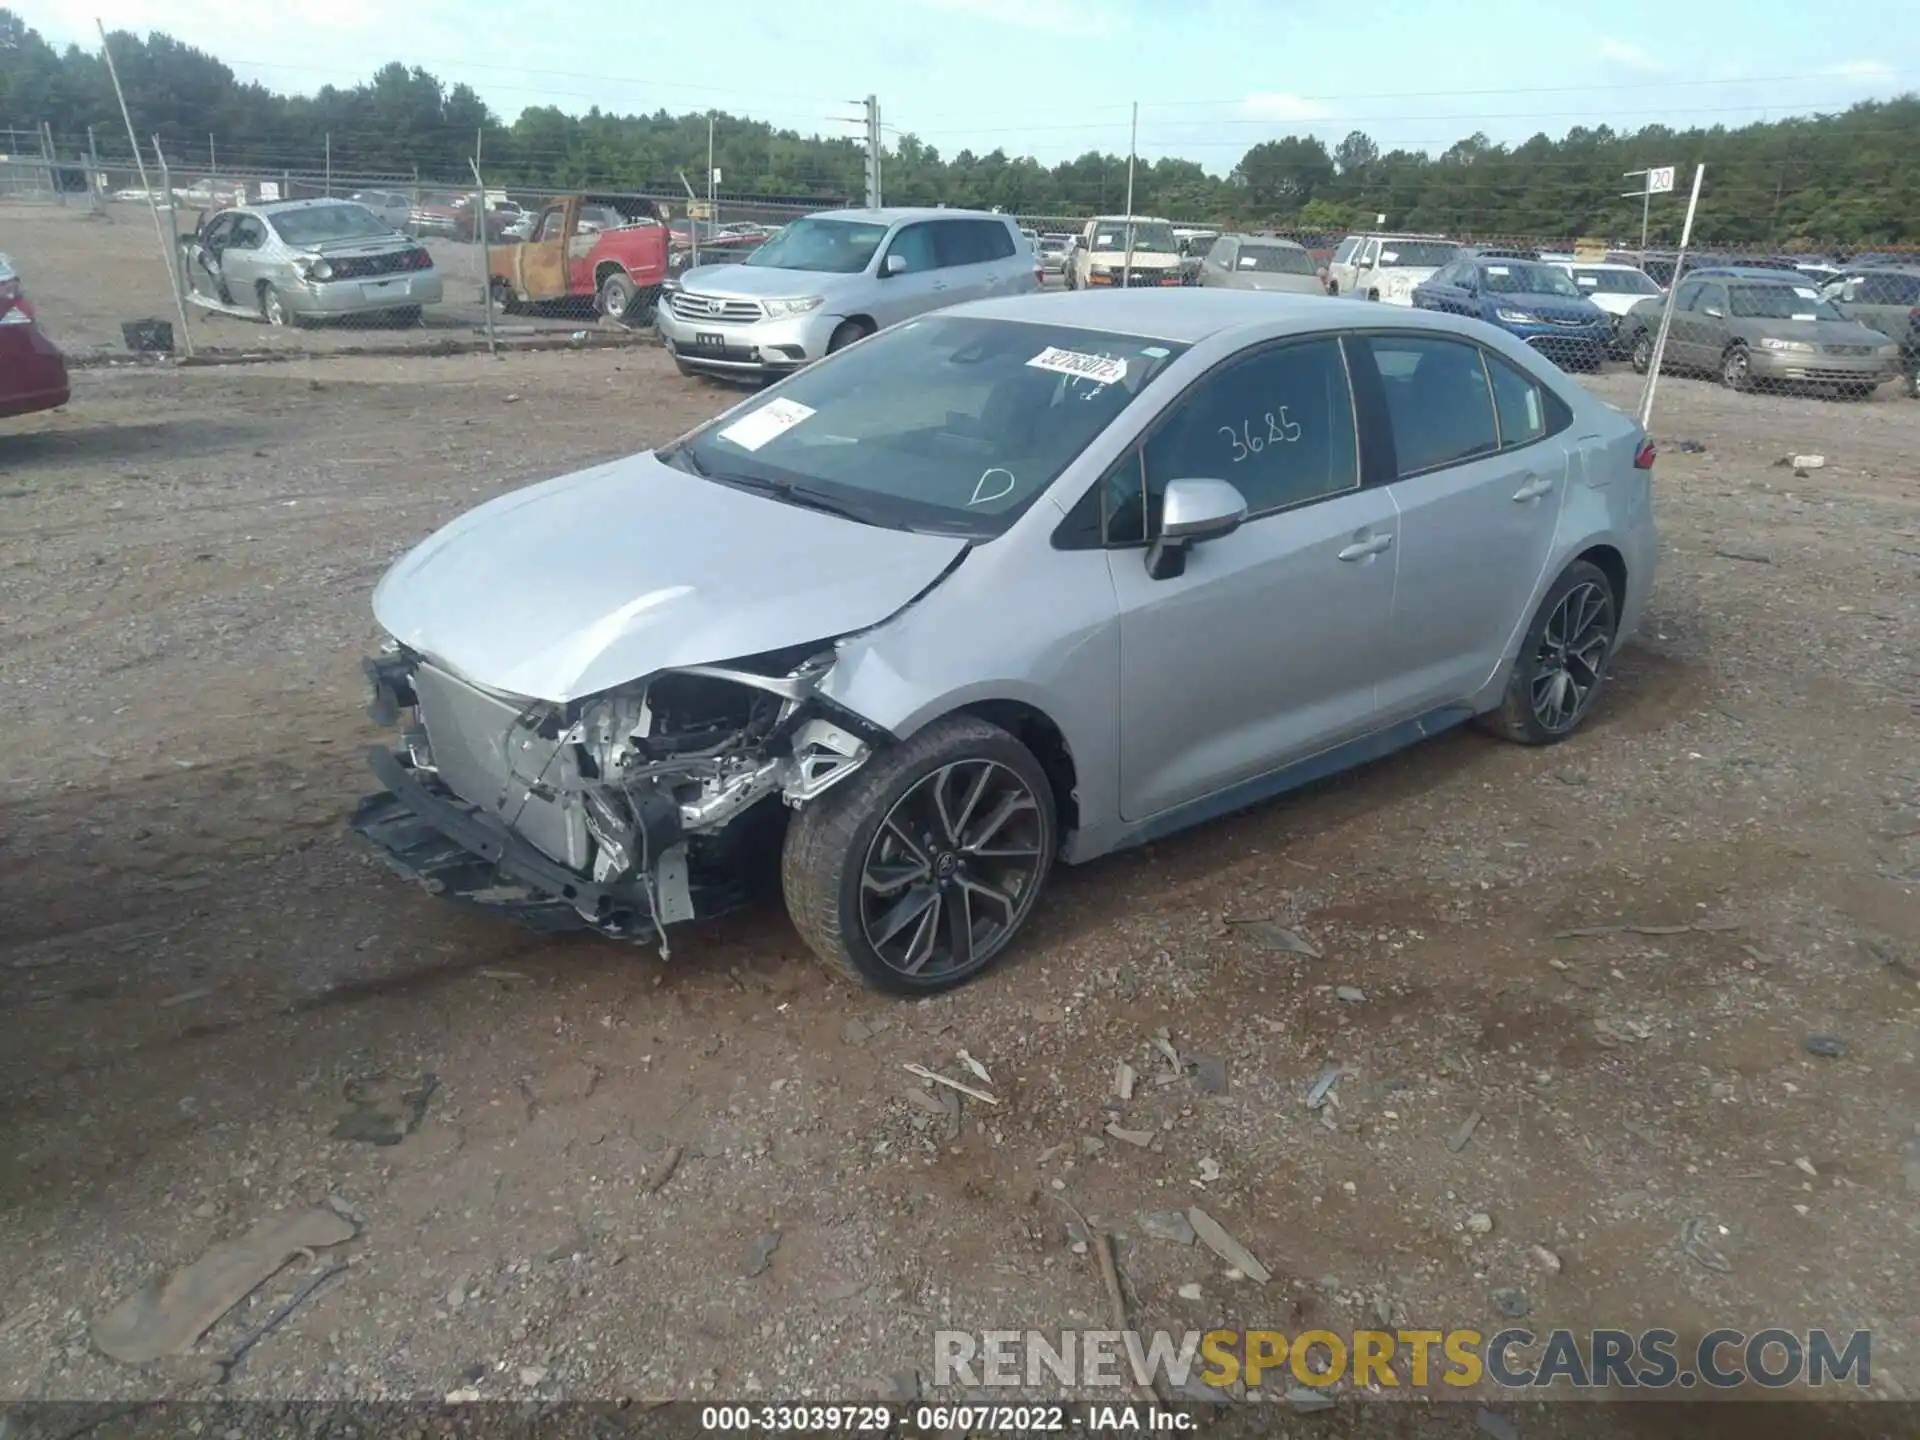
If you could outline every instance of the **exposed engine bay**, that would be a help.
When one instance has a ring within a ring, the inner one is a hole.
[[[403,729],[400,751],[372,757],[390,792],[365,803],[353,827],[381,844],[392,867],[458,899],[540,911],[539,928],[555,929],[554,905],[570,905],[585,927],[623,938],[658,938],[665,953],[664,926],[736,905],[744,851],[767,823],[781,821],[776,795],[790,807],[804,806],[859,767],[886,737],[824,702],[815,691],[835,658],[831,647],[815,644],[716,665],[668,669],[605,693],[565,704],[522,700],[482,690],[418,654],[397,646],[366,665],[375,692],[368,711],[376,723]],[[396,818],[391,801],[460,847],[446,862],[423,864],[394,845]],[[492,861],[480,874],[462,860]]]

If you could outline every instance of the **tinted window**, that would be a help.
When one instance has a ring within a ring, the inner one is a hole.
[[[1227,480],[1240,491],[1254,515],[1355,488],[1359,484],[1354,421],[1346,371],[1338,341],[1320,340],[1281,346],[1232,362],[1203,381],[1182,400],[1144,446],[1146,489],[1154,509],[1169,480],[1207,476]]]
[[[1404,476],[1493,451],[1498,443],[1494,408],[1478,347],[1451,340],[1394,336],[1372,338],[1366,342],[1380,376],[1397,455],[1399,475]]]
[[[1725,287],[1707,282],[1702,282],[1694,307],[1698,311],[1705,312],[1711,309],[1718,309],[1724,314],[1727,307],[1727,299]]]
[[[1351,258],[1359,242],[1355,237],[1348,237],[1341,242],[1331,258],[1331,263],[1345,263]]]
[[[1484,358],[1492,385],[1499,427],[1499,438],[1503,449],[1529,444],[1544,437],[1553,428],[1545,394],[1537,383],[1498,357],[1487,354]]]
[[[1820,299],[1811,286],[1756,285],[1732,287],[1731,295],[1731,312],[1735,317],[1791,320],[1842,320],[1846,318],[1828,301]]]
[[[1679,288],[1674,302],[1676,310],[1690,310],[1695,308],[1705,287],[1704,282],[1684,282]]]
[[[897,233],[887,249],[889,266],[895,256],[905,260],[905,273],[917,273],[939,268],[941,262],[935,229],[939,228],[930,222],[906,226]]]
[[[230,244],[234,248],[257,249],[267,238],[264,224],[255,216],[241,216],[234,223]]]

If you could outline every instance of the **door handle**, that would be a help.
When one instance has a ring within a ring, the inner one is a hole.
[[[1358,561],[1383,552],[1391,546],[1393,537],[1390,533],[1383,533],[1353,542],[1338,552],[1337,558],[1343,561],[1351,562]]]
[[[1540,476],[1529,477],[1524,485],[1512,495],[1514,502],[1527,502],[1549,493],[1553,487],[1553,480]]]

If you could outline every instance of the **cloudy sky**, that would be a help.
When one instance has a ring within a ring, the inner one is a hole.
[[[1033,154],[1048,163],[1095,148],[1125,153],[1132,102],[1140,103],[1139,152],[1187,156],[1223,173],[1258,139],[1310,130],[1332,140],[1359,127],[1385,148],[1440,148],[1478,129],[1501,141],[1583,125],[1737,125],[1920,89],[1920,5],[1841,0],[1816,9],[1779,0],[1703,0],[1685,8],[1643,0],[1563,7],[1511,0],[1333,3],[1329,0],[783,0],[738,0],[711,8],[590,0],[535,5],[526,0],[330,0],[312,5],[223,0],[8,0],[52,42],[96,45],[95,15],[115,29],[162,30],[225,59],[241,76],[290,92],[354,83],[391,58],[470,84],[507,119],[531,104],[630,111],[725,109],[810,133],[852,134],[858,96],[877,93],[890,130],[913,132],[949,156],[963,148]]]

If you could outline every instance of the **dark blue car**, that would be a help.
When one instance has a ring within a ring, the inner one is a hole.
[[[1567,369],[1596,369],[1607,355],[1611,326],[1610,316],[1584,297],[1565,270],[1542,262],[1491,256],[1468,256],[1446,265],[1413,290],[1415,307],[1475,317],[1507,331]]]

